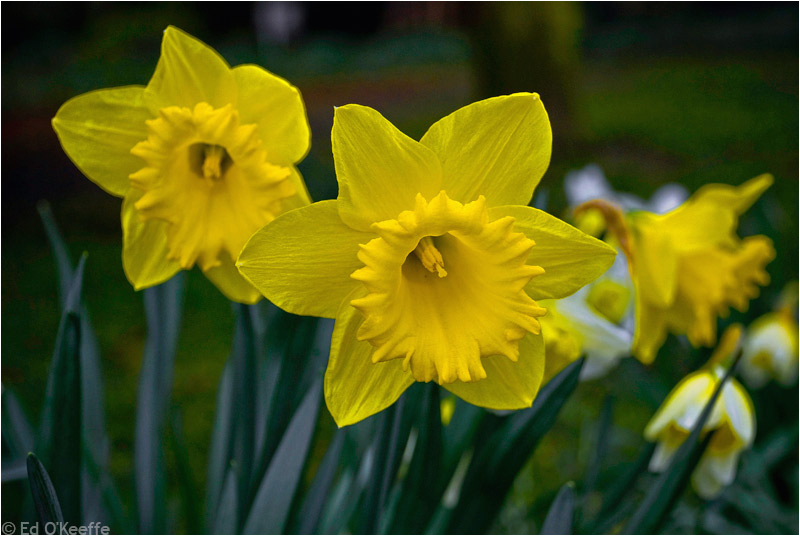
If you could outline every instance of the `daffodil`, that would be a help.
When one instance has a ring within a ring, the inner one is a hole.
[[[298,90],[284,80],[253,64],[231,68],[213,49],[176,28],[168,27],[164,33],[161,56],[148,86],[130,86],[92,91],[65,102],[52,123],[66,154],[87,177],[109,193],[122,198],[123,268],[136,290],[162,283],[180,270],[198,264],[208,278],[230,299],[251,304],[261,296],[237,271],[233,262],[251,234],[283,212],[310,203],[302,178],[294,165],[309,151],[310,135],[304,105]]]
[[[774,311],[763,315],[757,319],[748,327],[743,344],[743,353],[740,368],[742,377],[751,388],[762,388],[771,378],[786,386],[796,383],[798,373],[798,323],[793,312],[797,302],[797,282],[784,288],[781,305]]]
[[[548,117],[537,94],[524,93],[484,100],[462,108],[434,124],[419,142],[409,138],[373,109],[353,104],[335,108],[332,142],[339,192],[337,200],[324,201],[281,215],[251,238],[238,259],[239,269],[267,298],[291,313],[336,318],[324,385],[327,405],[339,426],[355,423],[391,405],[415,381],[434,381],[471,404],[501,410],[530,407],[541,381],[544,365],[544,349],[539,320],[546,312],[535,300],[566,297],[603,273],[614,262],[614,249],[543,212],[526,206],[550,160],[551,132]]]
[[[584,381],[601,377],[609,371],[626,355],[630,355],[632,339],[632,313],[633,291],[624,256],[619,254],[610,270],[598,279],[567,298],[556,300],[544,300],[539,303],[548,310],[548,314],[541,318],[547,358],[545,362],[545,382],[550,379],[568,364],[582,355],[586,355],[586,362],[581,370],[580,379]]]
[[[773,182],[771,175],[761,175],[737,187],[720,184],[706,185],[676,209],[663,215],[642,211],[632,212],[623,216],[619,209],[606,202],[592,200],[578,209],[594,208],[601,210],[628,257],[635,290],[635,330],[633,346],[634,355],[644,363],[652,363],[668,332],[687,335],[692,346],[711,346],[715,343],[717,317],[727,315],[731,306],[746,312],[750,301],[759,294],[759,285],[766,285],[770,281],[764,266],[776,256],[772,243],[768,237],[760,235],[739,239],[736,234],[739,216],[746,211]]]
[[[725,373],[724,363],[728,362],[738,344],[742,327],[734,324],[723,336],[719,346],[706,367],[685,377],[670,393],[665,401],[645,428],[645,439],[658,442],[648,468],[655,473],[666,469],[673,455],[690,434]],[[733,482],[741,452],[752,444],[755,433],[755,414],[752,402],[746,390],[732,377],[724,386],[702,430],[702,435],[712,434],[707,447],[692,475],[692,484],[699,496],[709,499],[719,494],[723,487]]]

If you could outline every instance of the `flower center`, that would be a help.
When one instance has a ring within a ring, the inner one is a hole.
[[[444,268],[444,261],[441,254],[436,248],[432,237],[426,236],[421,239],[414,251],[414,253],[425,268],[432,273],[437,273],[440,278],[446,277],[447,273]]]
[[[295,188],[288,179],[290,172],[288,168],[268,163],[255,125],[240,125],[238,112],[230,105],[217,109],[202,101],[192,109],[174,106],[161,109],[157,118],[147,121],[148,138],[132,148],[131,153],[144,161],[145,167],[130,175],[131,186],[142,193],[134,205],[143,220],[158,219],[167,222],[168,257],[187,269],[198,263],[204,271],[219,265],[225,256],[235,259],[249,237],[281,212],[281,201],[295,194]]]
[[[428,202],[418,194],[415,209],[402,212],[398,218],[373,224],[372,229],[380,236],[361,246],[358,257],[365,265],[350,276],[364,284],[367,295],[351,302],[365,316],[357,336],[373,345],[373,363],[402,358],[404,370],[410,370],[417,381],[435,381],[440,384],[477,381],[487,376],[481,361],[486,356],[503,355],[516,362],[519,355],[519,341],[528,333],[540,333],[538,318],[546,312],[522,290],[531,278],[544,272],[541,267],[525,264],[535,243],[523,234],[513,230],[514,218],[506,217],[490,222],[483,197],[465,205],[449,199],[444,191]]]
[[[208,181],[215,181],[222,180],[225,173],[233,163],[232,159],[225,148],[219,145],[212,145],[204,143],[197,143],[189,146],[190,167],[198,176]]]

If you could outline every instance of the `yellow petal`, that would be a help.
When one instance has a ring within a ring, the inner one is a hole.
[[[352,230],[340,220],[337,208],[339,202],[330,200],[321,202],[289,212],[279,217],[253,235],[243,249],[237,264],[242,274],[248,279],[271,301],[290,313],[334,318],[347,294],[362,284],[349,276],[362,265],[357,257],[360,244],[368,242],[375,235]]]
[[[124,197],[130,187],[128,175],[143,167],[143,160],[130,154],[131,148],[147,137],[145,121],[154,117],[143,104],[143,87],[131,86],[89,92],[73,98],[63,104],[51,122],[65,152],[83,174],[106,191],[118,197]]]
[[[477,199],[478,195],[485,195],[488,206],[513,205],[527,205],[531,199],[535,188],[548,166],[551,153],[552,135],[548,116],[538,95],[534,93],[517,93],[476,102],[458,110],[434,124],[422,138],[421,143],[434,151],[442,162],[443,187],[453,199],[466,203]]]
[[[674,301],[677,288],[677,281],[678,259],[674,246],[674,237],[669,233],[661,231],[669,227],[663,226],[650,225],[644,222],[648,217],[658,218],[659,216],[641,212],[636,224],[631,226],[632,245],[636,254],[633,263],[633,278],[636,289],[644,295],[647,302],[662,307],[669,307]]]
[[[352,104],[336,108],[332,133],[332,144],[336,173],[339,185],[339,211],[342,221],[357,230],[367,231],[372,223],[395,218],[403,211],[414,208],[416,195],[421,194],[426,199],[432,199],[441,189],[441,168],[436,156],[431,150],[405,135],[376,111],[367,107]]]
[[[298,169],[293,166],[287,166],[290,172],[289,181],[294,187],[295,193],[293,196],[281,200],[281,213],[297,208],[303,207],[311,204],[311,199],[307,189],[306,185],[302,176]]]
[[[299,91],[285,80],[256,65],[243,65],[235,67],[232,71],[238,87],[240,120],[242,124],[257,124],[259,136],[267,153],[267,160],[272,163],[288,165],[300,161],[307,153],[310,146],[310,130],[304,104]]]
[[[226,61],[213,49],[206,44],[173,26],[169,26],[164,33],[160,56],[154,74],[145,91],[145,97],[148,103],[156,109],[168,106],[178,106],[192,108],[200,102],[205,102],[216,108],[221,108],[228,104],[237,105],[237,89],[233,74]]]
[[[529,256],[528,263],[544,267],[545,273],[532,279],[524,289],[535,300],[551,298],[563,298],[572,294],[607,271],[614,261],[617,252],[610,246],[582,232],[568,224],[540,210],[525,206],[505,206],[489,209],[490,219],[495,220],[505,216],[515,217],[514,229],[523,233],[536,243]]]
[[[667,320],[661,309],[649,305],[641,299],[641,292],[635,292],[635,329],[632,347],[633,355],[644,364],[650,364],[654,361],[658,351],[665,342],[667,335]]]
[[[219,258],[220,264],[204,271],[206,277],[229,299],[236,302],[248,304],[253,304],[259,301],[262,297],[258,290],[249,283],[240,273],[237,269],[234,262],[230,258],[227,252],[221,252]]]
[[[714,375],[705,371],[701,371],[687,376],[672,390],[645,428],[644,437],[651,442],[658,439],[661,432],[667,428],[671,423],[679,425],[683,430],[690,431],[704,408],[715,388],[717,379]],[[713,429],[720,420],[721,402],[718,398],[713,413],[718,413],[716,420],[712,417],[705,423],[704,430]]]
[[[336,316],[336,321],[331,343],[331,351],[324,382],[324,388],[326,404],[337,425],[341,427],[356,423],[386,408],[395,402],[414,381],[410,371],[403,371],[401,360],[373,363],[371,357],[374,348],[368,342],[357,341],[357,331],[364,317],[348,303],[360,294],[358,288],[344,300]]]
[[[121,214],[123,233],[123,266],[125,274],[135,289],[139,290],[159,284],[169,279],[181,269],[179,263],[168,259],[167,233],[166,229],[168,224],[164,221],[154,219],[142,221],[134,205],[142,195],[141,190],[131,189],[130,194],[124,199]]]
[[[544,344],[541,334],[535,335],[529,332],[519,343],[519,361],[513,362],[504,356],[493,356],[482,359],[487,378],[471,383],[459,382],[443,385],[448,390],[471,404],[497,410],[508,410],[521,409],[530,407],[538,391],[543,378],[545,361]]]

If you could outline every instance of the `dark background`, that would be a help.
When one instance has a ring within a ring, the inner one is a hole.
[[[566,172],[593,162],[602,166],[614,187],[648,198],[664,182],[681,182],[691,191],[708,182],[738,184],[766,171],[775,174],[776,183],[741,221],[740,235],[766,234],[774,240],[779,257],[768,267],[773,281],[745,314],[731,317],[747,323],[769,309],[783,285],[798,276],[798,5],[794,3],[395,3],[3,3],[2,16],[2,383],[18,394],[30,418],[38,414],[59,317],[55,266],[35,209],[38,200],[48,199],[74,256],[89,252],[84,293],[102,347],[113,474],[129,499],[132,464],[133,410],[145,330],[141,298],[126,281],[121,264],[120,202],[80,175],[61,150],[49,121],[69,97],[94,89],[147,82],[157,64],[162,29],[172,23],[214,47],[232,64],[257,63],[293,82],[303,93],[312,127],[312,151],[300,166],[315,201],[335,197],[337,191],[329,140],[334,106],[353,102],[375,107],[405,132],[418,139],[432,122],[460,107],[481,98],[518,91],[538,91],[551,117],[554,140],[552,162],[540,186],[551,212],[562,215],[565,208],[562,180]],[[642,427],[672,384],[700,363],[696,354],[659,360],[651,371],[626,363],[615,377],[583,386],[516,485],[497,530],[528,532],[560,483],[578,476],[586,453],[578,438],[593,424],[602,392],[621,394],[619,455],[638,449]],[[182,407],[195,477],[202,483],[217,383],[230,346],[233,318],[229,304],[197,270],[189,273],[182,335],[177,359],[173,403]],[[759,420],[797,423],[796,388],[756,398]],[[645,382],[640,399],[624,401],[626,381]],[[797,505],[797,470],[794,464],[793,489],[780,491],[789,504]],[[672,339],[667,349],[683,348]]]

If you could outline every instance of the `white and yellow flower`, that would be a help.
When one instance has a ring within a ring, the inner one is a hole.
[[[723,363],[727,362],[738,347],[741,334],[741,326],[733,325],[725,332],[717,349],[706,367],[687,376],[672,391],[646,427],[644,433],[646,440],[658,442],[649,467],[652,472],[663,472],[677,450],[688,437],[726,372]],[[702,435],[712,434],[708,445],[692,475],[692,486],[703,499],[710,499],[719,494],[723,487],[734,481],[739,457],[743,450],[751,446],[755,435],[755,414],[752,401],[740,383],[731,378],[724,386],[702,430]]]

